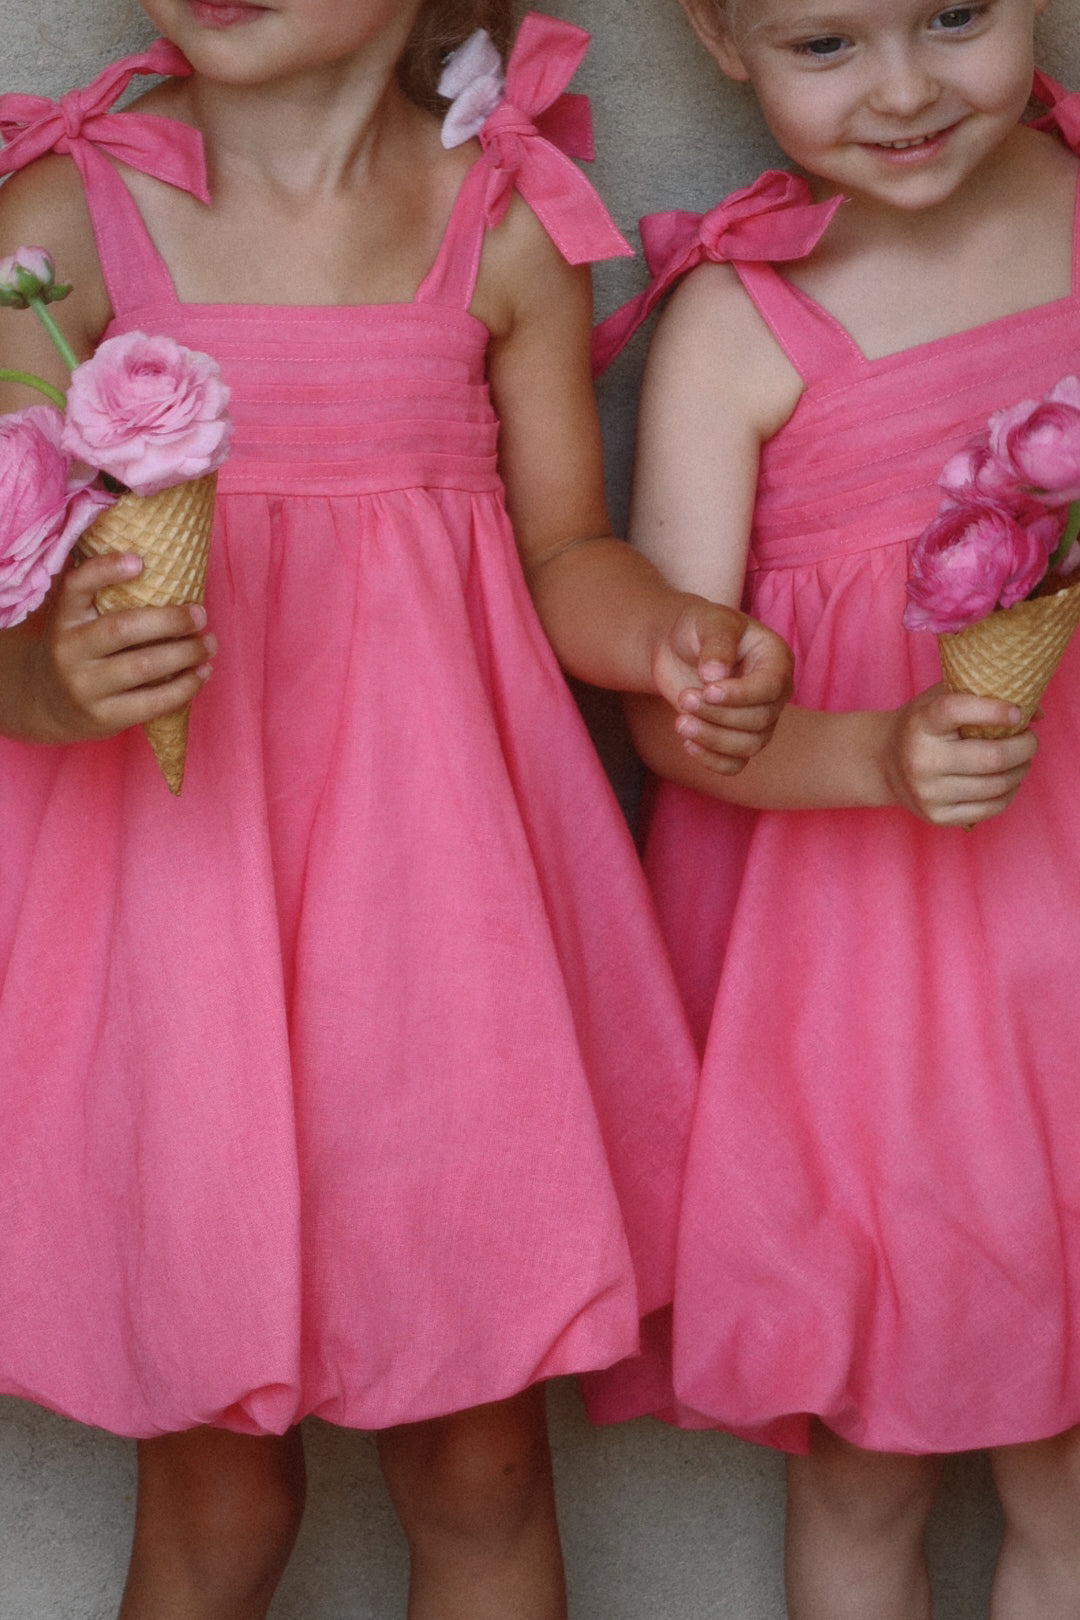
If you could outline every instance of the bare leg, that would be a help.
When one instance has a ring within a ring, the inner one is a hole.
[[[206,1427],[139,1443],[139,1481],[133,1549],[119,1620],[263,1620],[292,1548],[303,1509],[306,1476],[299,1429],[280,1437],[248,1437]]]
[[[1075,1620],[1080,1613],[1080,1427],[1038,1443],[999,1448],[990,1454],[1005,1517],[1005,1530],[995,1576],[991,1609],[992,1620]]]
[[[381,1460],[389,1491],[408,1539],[412,1560],[408,1620],[564,1620],[566,1608],[542,1386],[503,1402],[480,1407],[439,1419],[384,1431],[379,1438]]]
[[[925,1529],[939,1474],[939,1459],[868,1452],[848,1444],[821,1425],[815,1423],[810,1456],[788,1458],[788,1498],[786,1548],[786,1575],[789,1620],[930,1620],[931,1600],[924,1546]]]

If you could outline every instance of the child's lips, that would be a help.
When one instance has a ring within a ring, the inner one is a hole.
[[[255,21],[264,14],[266,8],[251,3],[237,3],[233,0],[224,3],[220,0],[188,0],[188,4],[196,22],[206,27],[223,29]]]
[[[954,124],[918,135],[897,136],[893,141],[862,142],[864,149],[893,164],[904,166],[926,161],[938,155],[957,125]]]

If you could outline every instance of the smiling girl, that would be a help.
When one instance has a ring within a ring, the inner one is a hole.
[[[779,145],[810,179],[773,172],[703,217],[655,216],[648,224],[654,286],[599,333],[604,359],[686,269],[650,347],[641,411],[632,522],[634,541],[677,585],[744,605],[788,639],[796,653],[796,692],[768,750],[730,781],[694,764],[649,696],[629,700],[639,749],[663,777],[648,840],[648,867],[705,1057],[682,1203],[675,1309],[674,1387],[685,1417],[757,1433],[790,1450],[787,1582],[793,1620],[928,1620],[931,1600],[922,1540],[942,1452],[990,1446],[1006,1522],[993,1599],[994,1620],[1075,1620],[1080,1608],[1080,1115],[1076,1103],[1080,1019],[1074,985],[1080,946],[1080,645],[1068,652],[1035,732],[993,742],[962,736],[961,727],[1018,721],[1006,704],[942,691],[934,636],[902,629],[909,546],[938,507],[941,467],[1001,407],[1042,394],[1080,364],[1080,270],[1076,211],[1080,101],[1038,78],[1043,129],[1026,126],[1038,0],[947,6],[910,0],[683,0],[695,30],[726,75],[751,84]],[[703,747],[720,717],[704,697],[677,729]],[[635,1409],[620,1374],[599,1404],[608,1417]]]

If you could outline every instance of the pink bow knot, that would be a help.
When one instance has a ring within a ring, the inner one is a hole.
[[[1032,99],[1048,109],[1046,114],[1033,121],[1031,127],[1048,132],[1058,132],[1073,151],[1080,153],[1080,93],[1069,93],[1055,80],[1037,70],[1034,76]]]
[[[738,190],[703,216],[679,210],[646,216],[640,223],[643,247],[652,278],[648,288],[597,326],[593,342],[594,374],[599,374],[617,355],[676,281],[702,262],[788,262],[809,256],[844,199],[837,197],[815,204],[807,181],[784,171],[767,171],[750,187]]]
[[[0,96],[0,130],[5,144],[0,154],[0,177],[18,171],[49,151],[71,155],[86,182],[96,166],[113,159],[194,194],[200,201],[209,202],[202,138],[197,130],[178,121],[141,113],[113,113],[110,109],[136,74],[187,76],[193,70],[174,45],[161,39],[146,52],[111,65],[84,90],[70,91],[57,102],[41,97],[13,93]]]
[[[572,264],[633,254],[594,191],[570,158],[592,159],[591,118],[586,97],[563,93],[586,51],[589,35],[576,26],[531,12],[523,20],[507,65],[506,96],[481,127],[479,137],[489,174],[484,210],[489,225],[497,225],[505,214],[515,187],[533,210],[565,258]]]
[[[75,90],[64,95],[58,104],[59,111],[64,127],[66,139],[57,143],[57,151],[70,150],[68,143],[80,136],[87,114],[86,105],[81,91]]]
[[[529,141],[541,139],[537,127],[530,118],[511,102],[505,99],[486,121],[480,133],[480,140],[492,170],[485,204],[488,225],[497,225],[505,215],[514,186],[529,160]]]

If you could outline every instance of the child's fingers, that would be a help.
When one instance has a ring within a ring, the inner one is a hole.
[[[89,711],[103,700],[124,692],[154,687],[204,663],[217,654],[216,638],[201,629],[206,612],[198,605],[170,608],[139,608],[104,614],[86,623],[51,628],[51,658],[61,683],[78,706]]]
[[[757,625],[751,623],[740,647],[740,661],[736,670],[725,676],[714,675],[703,663],[698,668],[703,684],[699,699],[702,703],[727,709],[756,707],[761,705],[780,706],[791,697],[793,664],[790,650],[779,637]]]
[[[680,706],[703,713],[709,706],[725,713],[739,709],[767,707],[778,711],[791,695],[790,668],[770,666],[751,672],[741,673],[723,681],[710,681],[701,689],[687,688],[687,697],[693,694],[696,699],[697,708],[680,700]]]
[[[737,665],[747,623],[746,617],[741,611],[715,604],[707,604],[704,622],[696,627],[698,632],[682,650],[687,662],[696,665],[703,681],[716,682],[726,680]]]
[[[1023,759],[1012,764],[1003,763],[997,768],[980,772],[961,771],[941,779],[941,798],[974,803],[990,802],[1000,798],[1012,798],[1030,769],[1031,755],[1026,755]]]
[[[104,697],[97,705],[96,714],[102,729],[102,735],[111,735],[175,712],[190,703],[205,684],[211,672],[209,664],[204,664],[195,669],[187,669],[182,674],[151,687],[143,687]]]
[[[78,561],[64,573],[56,601],[55,618],[60,627],[84,623],[97,616],[93,598],[96,592],[112,585],[130,582],[142,571],[142,560],[135,554],[109,554]]]
[[[1038,738],[1033,732],[1026,731],[1009,738],[993,739],[960,739],[951,749],[956,761],[951,765],[956,775],[963,777],[978,777],[991,779],[1019,768],[1026,770],[1038,749]]]
[[[735,774],[764,746],[772,730],[767,725],[743,729],[723,723],[719,725],[707,724],[697,717],[683,716],[676,721],[676,730],[687,752],[705,765],[721,774]]]
[[[738,674],[744,678],[757,678],[772,688],[778,688],[780,696],[784,701],[792,694],[793,656],[790,648],[784,640],[772,630],[754,620],[748,620],[739,647]]]
[[[170,713],[186,705],[200,691],[211,673],[209,658],[217,648],[213,637],[198,637],[135,650],[108,658],[73,664],[62,672],[61,699],[53,705],[62,726],[66,713],[71,734],[68,740],[110,736],[127,728]]]
[[[156,689],[188,671],[208,663],[217,651],[216,637],[207,635],[180,639],[170,639],[157,644],[141,645],[115,654],[97,662],[94,668],[101,697],[123,693],[140,693],[149,688]]]
[[[130,582],[142,569],[142,561],[136,554],[110,555],[83,560],[65,575],[54,613],[54,633],[90,624],[99,626],[92,638],[96,653],[106,655],[124,648],[186,637],[203,629],[207,622],[206,610],[201,604],[191,603],[168,607],[135,607],[99,614],[93,603],[97,592],[111,585]]]
[[[952,785],[957,796],[928,810],[928,817],[935,825],[969,827],[1002,814],[1012,802],[1027,773],[1025,768],[1007,777],[977,781],[957,779]]]
[[[1023,718],[1022,712],[1012,704],[996,699],[955,692],[947,692],[942,689],[934,694],[931,702],[922,707],[920,717],[926,729],[941,736],[959,732],[962,726],[1011,727],[1020,724]]]
[[[724,750],[713,750],[696,741],[684,740],[683,747],[701,766],[715,774],[733,777],[743,770],[748,761],[747,757]]]
[[[925,774],[918,792],[922,813],[937,825],[968,825],[1001,814],[1012,801],[1029,771],[1037,746],[1037,739],[1029,732],[1013,738],[992,740],[949,740],[935,743],[941,754],[937,766]]]
[[[93,591],[100,587],[98,561],[110,563],[105,575],[115,578],[111,559],[94,559],[75,571],[91,577],[59,599],[43,644],[42,679],[39,687],[41,707],[62,741],[104,737],[171,712],[189,702],[205,683],[218,646],[215,637],[205,630],[206,612],[199,603],[173,607],[140,607],[99,614],[93,608]]]
[[[702,679],[722,680],[732,672],[738,661],[747,623],[746,615],[737,609],[698,597],[683,597],[684,604],[657,649],[657,657],[662,667],[672,660],[686,672],[696,671]]]
[[[85,631],[83,639],[95,656],[106,658],[120,655],[129,649],[141,649],[183,641],[204,630],[207,620],[206,610],[199,604],[186,604],[178,606],[125,608],[98,616],[92,628]]]
[[[697,689],[691,688],[681,695],[679,705],[683,718],[690,718],[707,726],[754,733],[773,729],[782,706],[777,703],[764,703],[732,708],[705,703]],[[681,719],[678,727],[681,735],[691,735],[689,728],[684,728]]]

